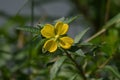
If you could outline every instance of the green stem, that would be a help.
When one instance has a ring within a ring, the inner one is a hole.
[[[34,0],[31,0],[31,26],[33,26],[34,22]],[[31,65],[32,53],[32,49],[30,49],[29,51],[29,55],[30,67]],[[33,44],[29,45],[32,46],[32,45]]]
[[[33,26],[34,22],[34,0],[31,0],[31,26]]]
[[[115,56],[113,55],[111,56],[102,64],[98,67],[100,69],[106,66],[106,64],[108,64],[110,60]]]
[[[34,24],[34,0],[30,0],[31,6],[30,4],[31,8],[31,26],[35,25]],[[32,46],[31,48],[32,44],[30,44],[30,47],[28,55],[28,61],[29,63],[28,64],[29,68],[33,67],[32,66]],[[29,79],[32,80],[32,77],[33,73],[32,73],[30,68],[29,70]],[[30,35],[31,37],[31,34]]]
[[[95,34],[91,37],[84,41],[84,42],[88,42],[102,34],[108,29],[113,26],[110,26],[116,23],[120,20],[120,13],[114,17],[106,23],[103,27],[103,29],[102,29]]]
[[[65,49],[64,51],[69,59],[74,63],[76,67],[79,71],[79,72],[82,76],[84,80],[88,80],[87,79],[83,70],[82,71],[82,66],[78,64],[77,63],[72,57]]]
[[[84,41],[84,42],[88,42],[100,35],[106,31],[106,29],[104,28],[98,32],[91,37]]]
[[[109,17],[110,5],[110,0],[107,0],[106,6],[105,19],[105,23],[106,23]]]
[[[28,4],[29,0],[26,0],[25,2],[19,10],[17,11],[16,16],[19,15],[19,14],[26,5]]]

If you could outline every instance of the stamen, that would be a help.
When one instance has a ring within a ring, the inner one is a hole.
[[[55,42],[59,37],[59,35],[56,35],[55,38]]]

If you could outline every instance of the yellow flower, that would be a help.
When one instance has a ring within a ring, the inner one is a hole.
[[[48,39],[45,43],[43,47],[44,49],[50,52],[53,52],[57,50],[57,47],[61,47],[65,49],[69,49],[72,45],[73,43],[73,39],[69,37],[65,36],[63,36],[67,33],[69,26],[69,25],[62,22],[58,22],[55,24],[55,28],[54,26],[50,24],[46,24],[42,30],[41,31],[42,36]]]

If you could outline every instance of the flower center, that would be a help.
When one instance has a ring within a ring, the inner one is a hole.
[[[59,35],[56,35],[55,38],[55,42],[59,37]]]

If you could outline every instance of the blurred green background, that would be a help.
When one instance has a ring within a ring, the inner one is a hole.
[[[50,55],[44,56],[34,57],[30,57],[29,53],[35,53],[31,51],[33,49],[29,46],[37,46],[33,44],[28,44],[32,42],[32,35],[29,33],[17,30],[16,31],[16,27],[29,26],[35,26],[39,23],[50,23],[54,20],[58,19],[62,17],[69,17],[77,15],[80,15],[80,17],[72,23],[70,25],[70,29],[68,33],[71,37],[73,37],[81,31],[89,27],[90,27],[90,29],[85,36],[84,35],[83,41],[103,28],[102,26],[113,17],[120,13],[120,0],[1,0],[0,3],[0,80],[49,80],[49,68],[51,67],[46,67],[47,62],[53,58],[48,56]],[[106,45],[101,49],[104,53],[108,53],[105,58],[106,59],[110,55],[114,55],[111,53],[115,53],[115,55],[110,63],[111,64],[116,68],[119,73],[120,69],[120,60],[119,62],[120,54],[120,21],[119,21],[112,25],[116,27],[111,27],[107,32],[102,35],[102,38],[100,37],[95,40],[91,41],[96,44],[97,44],[101,42],[108,42],[108,45]],[[102,79],[98,79],[100,80],[117,80],[119,79],[109,78],[106,78]],[[68,78],[62,78],[60,79],[54,79],[57,80],[65,80]],[[102,57],[101,61],[105,60]],[[103,71],[102,75],[106,74]]]

